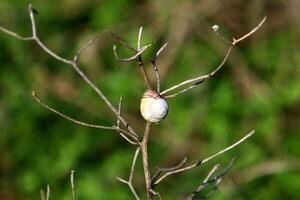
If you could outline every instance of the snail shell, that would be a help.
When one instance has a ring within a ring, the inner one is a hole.
[[[142,100],[141,98],[140,111],[142,116],[145,120],[153,123],[158,122],[165,118],[168,112],[168,105],[166,101],[163,97],[161,97],[157,91],[151,90],[147,90],[143,95]]]

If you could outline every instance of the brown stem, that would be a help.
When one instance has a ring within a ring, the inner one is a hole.
[[[147,199],[149,200],[153,200],[153,193],[150,191],[152,190],[151,185],[151,178],[149,162],[148,155],[148,151],[147,149],[148,145],[148,141],[150,133],[151,126],[151,122],[147,122],[144,134],[143,140],[141,143],[141,148],[143,164],[145,180],[147,193]]]
[[[145,70],[144,63],[143,63],[141,55],[138,57],[138,63],[139,67],[144,79],[147,86],[147,88],[151,90],[152,88],[150,83],[149,78]]]

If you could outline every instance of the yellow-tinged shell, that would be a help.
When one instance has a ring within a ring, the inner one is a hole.
[[[145,120],[153,123],[158,122],[165,118],[168,112],[168,105],[165,99],[160,96],[156,91],[152,90],[147,90],[144,94],[141,100],[140,109],[141,114],[142,116]]]

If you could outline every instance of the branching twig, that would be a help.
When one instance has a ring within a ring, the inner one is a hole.
[[[157,179],[161,174],[162,173],[164,173],[176,170],[181,168],[186,163],[187,159],[187,157],[184,157],[182,161],[180,163],[175,166],[167,168],[163,168],[157,167],[157,169],[152,178],[151,181],[152,184],[155,183],[155,182]]]
[[[177,93],[170,95],[165,95],[166,94],[177,89],[190,84],[193,84],[201,82],[201,83],[209,79],[215,75],[224,65],[229,57],[232,51],[234,46],[235,46],[240,42],[244,40],[250,36],[258,30],[263,24],[266,20],[266,17],[264,17],[260,23],[253,29],[249,32],[241,37],[237,39],[233,38],[233,40],[230,44],[230,46],[224,58],[220,64],[211,72],[210,73],[205,75],[199,76],[195,78],[184,81],[169,88],[161,92],[162,93],[160,94],[165,96],[165,98],[171,98],[183,93],[181,89],[178,93]],[[187,89],[182,89],[186,91],[183,92],[185,92],[195,87],[193,86]]]
[[[140,198],[137,194],[134,188],[132,183],[133,177],[133,176],[135,169],[136,161],[140,151],[140,147],[138,147],[135,152],[132,163],[130,173],[128,180],[128,181],[125,180],[121,178],[117,177],[117,179],[123,183],[127,184],[129,187],[131,191],[135,197],[136,200],[140,200]]]
[[[123,137],[126,137],[129,141],[133,140],[137,142],[134,143],[138,142],[138,138],[137,138],[131,133],[118,127],[114,126],[106,126],[91,124],[80,121],[73,118],[62,113],[55,109],[51,107],[45,103],[36,95],[35,91],[32,91],[32,95],[33,97],[36,101],[37,102],[48,110],[58,115],[67,120],[79,125],[88,127],[100,129],[113,130],[117,131],[123,135],[125,134],[127,135]],[[131,139],[127,138],[130,137]]]
[[[138,57],[149,47],[153,44],[149,44],[143,47],[132,56],[128,58],[120,58],[117,52],[117,46],[115,45],[113,45],[113,49],[114,55],[116,59],[116,60],[124,62],[138,61]]]
[[[143,27],[140,27],[138,35],[137,44],[137,49],[136,49],[125,42],[122,38],[115,34],[108,31],[107,32],[114,38],[118,41],[125,47],[134,53],[135,53],[132,57],[123,59],[119,58],[119,57],[116,51],[116,45],[113,46],[113,48],[114,54],[117,60],[129,62],[130,61],[137,61],[141,72],[145,82],[148,89],[150,89],[152,88],[149,80],[148,74],[146,73],[144,65],[141,54],[150,46],[153,44],[151,44],[147,45],[142,48],[141,47],[142,33]]]
[[[98,37],[96,37],[90,40],[79,49],[75,55],[73,60],[76,64],[77,63],[82,53],[88,48],[95,42],[98,40]]]
[[[242,138],[233,144],[218,152],[209,157],[202,160],[198,160],[197,162],[193,164],[176,170],[168,172],[161,176],[158,180],[153,183],[154,186],[158,184],[167,177],[174,174],[189,170],[199,166],[220,155],[235,147],[240,144],[253,135],[255,131],[253,130]]]
[[[232,167],[235,160],[235,157],[234,157],[225,168],[222,172],[212,177],[215,172],[217,171],[220,166],[219,164],[215,165],[208,174],[207,176],[201,184],[197,187],[196,191],[186,198],[186,200],[194,200],[194,197],[199,194],[210,184],[214,183],[213,187],[212,187],[210,192],[203,197],[205,199],[212,195],[213,193],[217,188],[221,181],[223,176],[227,174],[227,173]]]
[[[76,53],[73,59],[66,59],[58,55],[48,48],[40,39],[37,34],[36,24],[35,20],[34,11],[31,4],[29,4],[28,9],[30,17],[31,24],[32,30],[32,36],[30,37],[23,37],[9,30],[2,27],[0,27],[0,31],[1,31],[18,39],[26,41],[34,41],[48,54],[57,60],[69,65],[73,67],[73,68],[81,77],[96,93],[105,103],[112,112],[118,117],[117,110],[110,101],[102,92],[85,74],[79,67],[77,62],[79,57],[83,50],[84,50],[89,46],[92,44],[93,40],[88,42],[87,44]],[[135,131],[134,131],[128,123],[124,118],[120,116],[120,120],[127,129],[137,138],[139,138]]]

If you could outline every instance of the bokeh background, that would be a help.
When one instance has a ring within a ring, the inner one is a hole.
[[[216,77],[187,93],[169,101],[170,107],[169,117],[152,130],[149,150],[152,169],[156,166],[172,166],[187,155],[189,162],[206,157],[232,143],[255,128],[256,134],[237,148],[192,171],[171,177],[157,187],[164,199],[182,199],[195,190],[215,163],[225,166],[233,156],[237,156],[234,166],[224,178],[218,190],[210,199],[216,200],[237,199],[243,200],[250,199],[262,200],[271,199],[300,199],[300,78],[300,11],[300,0],[236,0],[184,1],[150,0],[146,1],[120,0],[42,0],[31,0],[38,13],[37,20],[38,32],[42,40],[59,55],[70,58],[80,46],[93,37],[99,36],[99,40],[81,56],[82,68],[116,105],[120,96],[124,97],[123,112],[130,122],[141,133],[145,124],[139,114],[139,100],[145,88],[136,63],[120,63],[113,58],[112,45],[116,42],[102,30],[107,29],[118,34],[134,45],[139,27],[144,26],[144,44],[156,41],[155,45],[144,53],[147,70],[152,73],[149,61],[155,52],[167,40],[169,45],[157,62],[162,75],[162,89],[181,81],[211,71],[225,55],[227,46],[211,30],[211,25],[218,24],[222,35],[228,38],[241,36],[255,26],[264,16],[268,16],[268,20],[261,30],[238,46],[224,67]],[[127,177],[132,159],[134,148],[112,132],[83,127],[73,124],[46,110],[31,99],[31,89],[35,90],[50,105],[78,119],[88,122],[109,125],[116,122],[115,116],[71,68],[51,58],[33,43],[20,41],[0,32],[0,200],[39,199],[39,191],[50,183],[52,199],[72,199],[69,181],[70,170],[76,170],[77,199],[127,200],[133,198],[128,188],[116,180],[116,176]],[[30,34],[30,23],[27,11],[28,0],[0,0],[0,24],[25,36]],[[134,181],[138,191],[141,195],[144,190],[142,166],[139,159]],[[131,54],[120,46],[120,52],[124,57]]]

